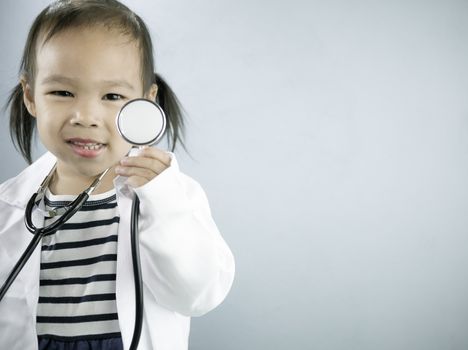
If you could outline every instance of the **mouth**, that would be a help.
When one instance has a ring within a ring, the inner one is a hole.
[[[98,156],[101,152],[107,145],[94,140],[88,139],[73,138],[71,139],[67,139],[65,143],[69,144],[76,154],[88,158],[92,158]]]

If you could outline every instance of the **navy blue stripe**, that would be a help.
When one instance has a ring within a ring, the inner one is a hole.
[[[85,278],[72,278],[52,280],[53,279],[40,279],[40,286],[61,285],[82,284],[86,284],[94,282],[103,281],[116,281],[116,274],[101,274]]]
[[[54,262],[48,263],[41,263],[40,266],[41,270],[48,269],[75,266],[91,265],[92,264],[104,261],[117,261],[117,254],[107,254],[91,258],[74,260]]]
[[[84,205],[78,210],[81,212],[94,211],[101,210],[112,209],[117,207],[117,202],[112,202],[114,203],[105,203],[97,205]],[[60,208],[66,206],[61,202],[56,202],[54,203],[46,203],[49,209],[50,208]],[[40,203],[35,203],[38,204]]]
[[[85,295],[78,297],[39,297],[39,303],[44,304],[74,304],[85,303],[91,301],[96,301],[115,300],[115,293],[109,293],[107,294],[97,294]]]
[[[115,338],[119,338],[122,336],[120,332],[116,333],[110,333],[98,334],[84,335],[69,337],[52,335],[50,334],[39,335],[38,338],[41,339],[51,339],[68,342],[72,342],[83,340],[107,339]]]
[[[116,300],[116,293],[109,293],[107,294],[100,294],[88,295],[77,297],[39,297],[38,303],[64,304],[76,304],[85,302],[100,301]]]
[[[76,230],[90,228],[94,227],[110,225],[114,223],[119,223],[120,219],[119,215],[112,218],[107,220],[103,220],[91,221],[79,223],[67,223],[61,226],[59,230],[61,231],[66,230]],[[44,236],[46,236],[51,235],[55,233],[51,233],[47,235]]]
[[[88,228],[102,226],[109,225],[114,223],[118,223],[120,218],[118,215],[110,219],[102,220],[91,221],[80,223],[72,223],[64,224],[62,228],[59,229],[61,230],[83,229]]]
[[[98,314],[94,315],[76,316],[36,316],[36,323],[76,323],[93,322],[102,321],[117,320],[118,318],[117,313],[112,313],[110,314]]]
[[[112,209],[118,206],[116,202],[113,203],[108,203],[102,204],[95,206],[84,206],[79,210],[82,211],[91,211],[108,209]]]
[[[89,200],[84,203],[83,207],[93,207],[95,208],[113,201],[116,201],[116,194],[115,194],[111,196],[100,200]],[[61,207],[69,205],[73,201],[55,201],[51,200],[47,197],[44,197],[45,204],[54,207]]]
[[[64,249],[79,248],[98,245],[110,242],[117,242],[118,240],[118,236],[116,235],[112,235],[107,237],[88,240],[82,241],[73,242],[59,243],[52,245],[43,245],[41,249],[42,251],[47,250],[57,250]]]

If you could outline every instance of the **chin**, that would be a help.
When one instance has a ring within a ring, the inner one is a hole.
[[[109,161],[99,160],[90,162],[89,160],[83,160],[85,161],[74,162],[74,166],[75,171],[83,176],[90,177],[94,177],[98,176],[102,173],[107,169],[115,166],[119,161]]]

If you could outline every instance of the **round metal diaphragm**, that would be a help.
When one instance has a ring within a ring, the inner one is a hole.
[[[163,136],[166,126],[166,118],[164,112],[159,105],[152,101],[145,99],[135,99],[126,103],[121,109],[116,119],[117,128],[122,137],[131,144],[137,146],[148,146],[157,142]]]

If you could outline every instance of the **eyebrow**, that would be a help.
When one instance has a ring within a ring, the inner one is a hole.
[[[53,83],[57,83],[72,84],[75,82],[75,79],[60,75],[49,75],[51,76],[46,76],[42,81],[43,84]],[[125,80],[102,80],[98,83],[108,86],[106,87],[123,87],[135,90],[135,87],[131,84]]]

